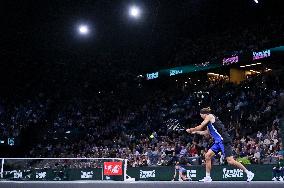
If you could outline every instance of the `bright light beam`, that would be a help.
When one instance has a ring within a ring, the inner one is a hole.
[[[254,0],[255,3],[258,3],[258,0]]]
[[[86,25],[80,25],[78,28],[79,33],[83,35],[87,35],[89,32],[89,27]]]
[[[140,17],[141,11],[137,6],[132,6],[131,8],[130,6],[129,13],[129,14],[131,17],[138,18]]]

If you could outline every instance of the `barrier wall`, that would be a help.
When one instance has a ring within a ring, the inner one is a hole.
[[[152,181],[156,181],[161,180],[168,181],[172,179],[174,174],[174,167],[142,167],[140,168],[128,168],[128,175],[137,180]],[[214,181],[241,181],[246,180],[246,174],[242,170],[236,169],[230,166],[213,166],[211,176]],[[273,165],[247,165],[246,167],[250,170],[255,173],[254,181],[271,181],[272,177],[272,171]],[[193,181],[201,180],[205,175],[205,166],[190,166],[185,169],[187,169],[187,176],[191,177]]]
[[[205,183],[199,182],[171,182],[167,181],[167,182],[163,181],[155,182],[150,181],[128,182],[122,182],[100,181],[90,181],[86,182],[78,181],[71,181],[65,182],[67,181],[55,182],[19,182],[0,182],[0,187],[3,188],[79,188],[77,187],[84,188],[174,188],[205,188],[203,187],[210,188],[238,188],[242,187],[251,188],[282,188],[284,184],[283,182],[263,182],[265,181],[259,182],[232,182],[228,181],[218,182]]]
[[[3,179],[9,180],[42,181],[57,181],[88,180],[103,180],[101,179],[110,180],[123,180],[123,176],[107,176],[103,175],[101,168],[90,168],[86,169],[63,169],[57,170],[48,169],[22,170],[24,169],[19,170],[5,171],[3,175]],[[136,181],[168,181],[172,180],[175,170],[173,166],[163,166],[159,167],[145,167],[127,168],[127,174],[131,177],[136,179]],[[246,174],[242,170],[236,169],[230,166],[225,165],[223,166],[213,166],[211,176],[214,181],[241,181],[246,180]],[[273,165],[247,165],[247,168],[255,173],[254,181],[271,181],[272,177],[272,171]],[[187,166],[187,174],[194,181],[201,179],[205,176],[205,166]]]

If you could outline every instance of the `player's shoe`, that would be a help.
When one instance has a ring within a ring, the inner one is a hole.
[[[247,175],[247,182],[253,181],[252,180],[254,177],[254,173],[250,171],[249,171]]]
[[[277,178],[275,177],[273,177],[272,181],[277,181]]]
[[[183,181],[191,181],[193,180],[189,177],[188,177]]]
[[[283,182],[284,181],[283,177],[280,176],[279,179],[279,181]]]
[[[207,176],[202,179],[198,181],[200,182],[212,182],[212,178]]]

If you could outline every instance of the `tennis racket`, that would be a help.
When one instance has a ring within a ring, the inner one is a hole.
[[[176,131],[184,131],[188,128],[186,128],[178,121],[180,120],[175,119],[171,119],[173,118],[170,119],[166,121],[165,122],[166,125],[169,132]],[[192,134],[194,134],[197,132],[192,132]]]
[[[187,129],[182,125],[180,124],[179,120],[171,118],[172,119],[169,119],[165,121],[165,125],[167,126],[168,131],[183,131]]]

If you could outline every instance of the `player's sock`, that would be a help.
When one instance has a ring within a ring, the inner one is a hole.
[[[206,172],[206,177],[210,177],[210,172]]]
[[[245,172],[247,174],[250,172],[246,169]]]

